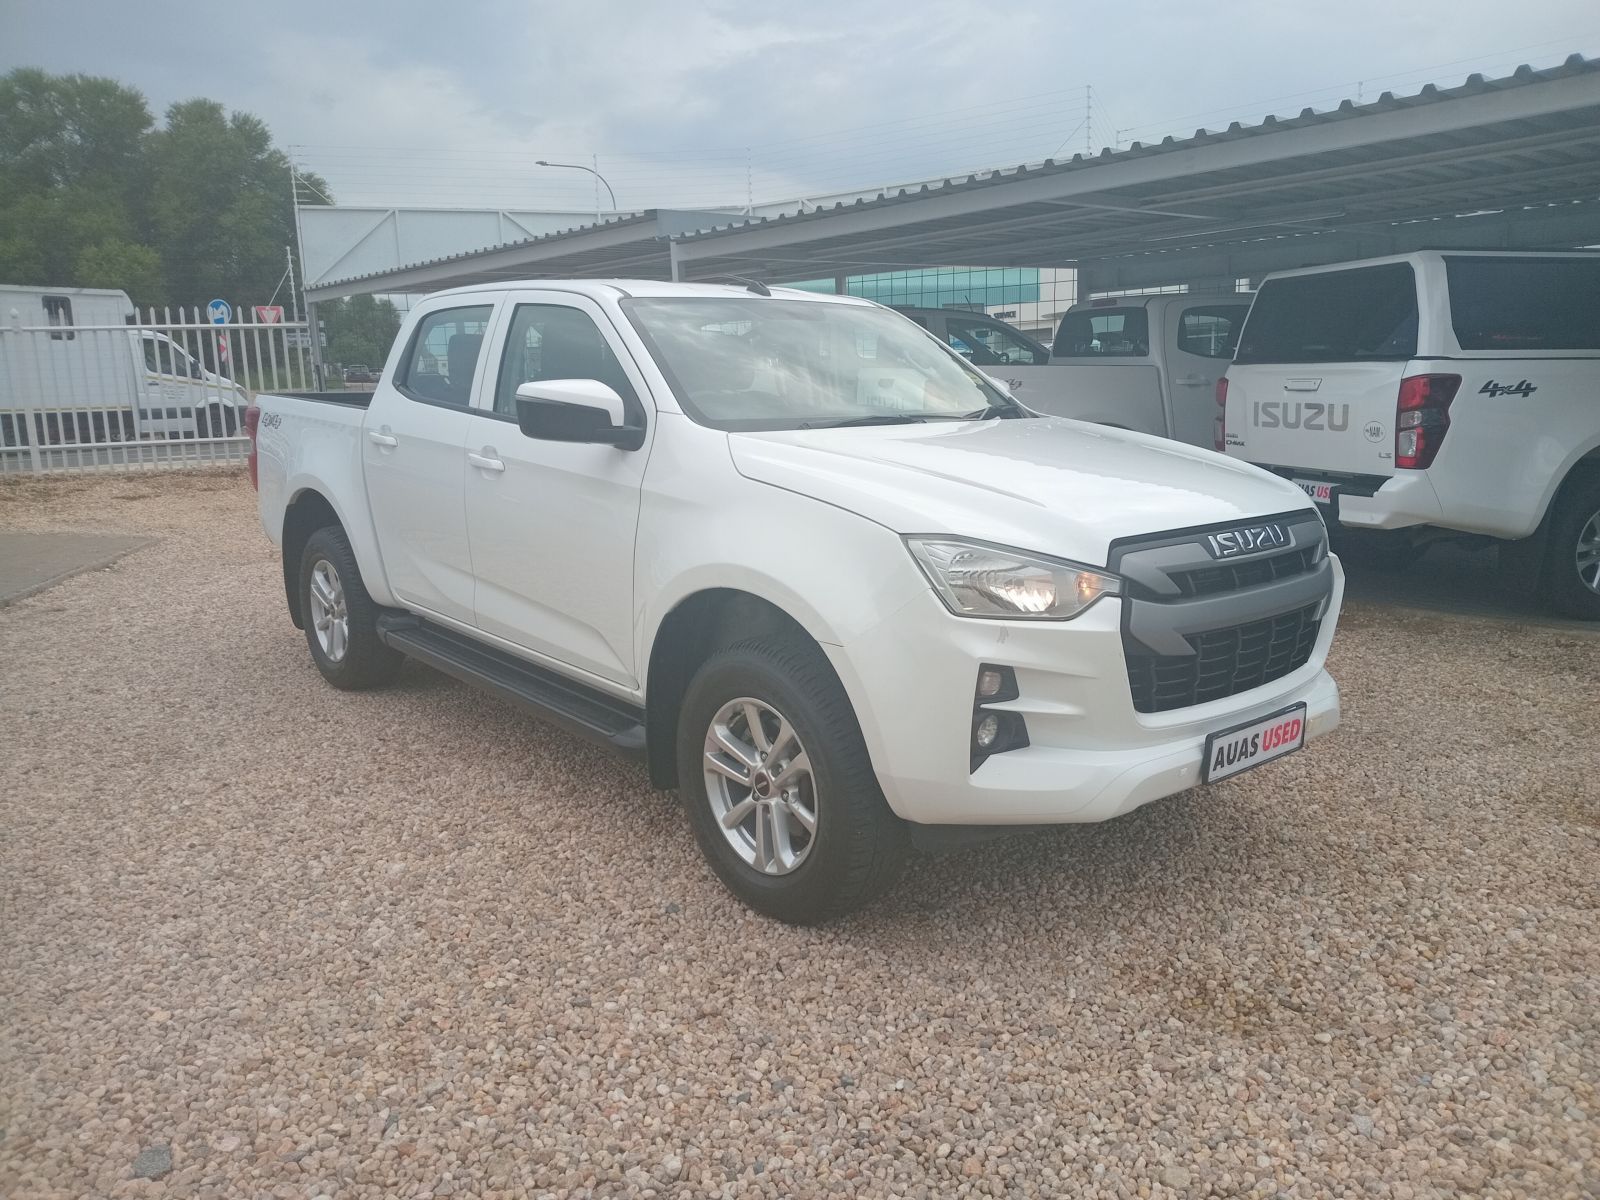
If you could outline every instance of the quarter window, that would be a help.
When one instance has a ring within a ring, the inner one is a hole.
[[[1243,305],[1196,307],[1185,309],[1180,318],[1177,345],[1181,352],[1208,358],[1231,359],[1237,344],[1241,327],[1248,308]]]
[[[473,382],[482,351],[482,345],[492,312],[492,304],[436,310],[423,318],[412,338],[401,366],[398,387],[404,394],[426,402],[465,407],[470,403]]]
[[[515,417],[517,410],[517,387],[526,382],[560,379],[591,379],[608,385],[622,397],[629,412],[637,409],[637,397],[625,372],[594,320],[581,310],[561,305],[526,304],[517,307],[509,330],[495,394],[494,412]]]

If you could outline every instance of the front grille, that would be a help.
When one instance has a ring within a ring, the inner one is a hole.
[[[1319,602],[1271,617],[1185,636],[1194,654],[1168,656],[1134,652],[1134,646],[1127,646],[1126,662],[1134,708],[1141,713],[1162,712],[1223,698],[1269,683],[1296,670],[1309,660],[1320,627]]]
[[[1169,577],[1185,598],[1238,590],[1305,573],[1314,567],[1320,548],[1315,545],[1269,557],[1170,572]]]

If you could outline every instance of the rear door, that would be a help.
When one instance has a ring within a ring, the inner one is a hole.
[[[410,607],[469,626],[473,620],[474,583],[464,507],[465,446],[474,419],[469,410],[481,371],[483,341],[495,306],[456,298],[432,302],[415,327],[392,376],[380,383],[366,417],[362,451],[369,503],[391,590]]]
[[[517,422],[516,390],[524,382],[552,379],[597,379],[621,394],[630,423],[646,423],[645,384],[602,309],[590,299],[569,293],[532,291],[510,293],[495,341],[501,352],[493,358],[467,446],[465,492],[469,538],[476,571],[475,620],[480,629],[540,656],[630,687],[637,685],[633,632],[633,570],[635,537],[648,447],[632,452],[607,445],[536,440],[523,434]]]
[[[1248,301],[1209,301],[1202,303],[1174,303],[1166,306],[1163,343],[1167,361],[1166,373],[1173,439],[1208,449],[1214,447],[1215,386],[1232,358],[1249,306]]]
[[[1350,475],[1391,475],[1394,471],[1395,417],[1400,382],[1417,350],[1418,306],[1415,273],[1410,263],[1401,262],[1267,279],[1250,310],[1228,378],[1226,425],[1227,454],[1259,464]]]

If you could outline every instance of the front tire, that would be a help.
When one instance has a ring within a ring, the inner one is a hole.
[[[756,911],[792,924],[816,924],[844,915],[883,893],[898,877],[909,841],[904,826],[885,802],[850,702],[820,650],[797,640],[750,639],[716,653],[703,664],[689,684],[680,712],[677,752],[680,789],[692,829],[710,865],[727,888]]]
[[[1600,476],[1581,483],[1565,496],[1553,516],[1545,566],[1545,594],[1552,607],[1560,614],[1581,620],[1600,621]]]
[[[301,555],[299,597],[304,630],[313,661],[329,684],[344,690],[365,690],[393,680],[403,661],[403,655],[382,643],[377,634],[376,621],[380,609],[367,592],[345,532],[339,526],[327,526],[311,534]]]

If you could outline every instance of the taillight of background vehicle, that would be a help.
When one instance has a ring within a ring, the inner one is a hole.
[[[1215,398],[1218,411],[1214,420],[1214,449],[1218,452],[1224,452],[1226,444],[1225,424],[1228,381],[1226,375],[1217,379],[1215,386]]]
[[[1459,375],[1435,374],[1410,377],[1402,380],[1398,394],[1395,443],[1395,466],[1407,469],[1426,469],[1433,463],[1449,426],[1449,407],[1461,383]]]
[[[244,420],[245,427],[250,443],[247,459],[248,476],[253,489],[259,490],[257,437],[261,411],[258,405],[252,403],[245,409]]]

